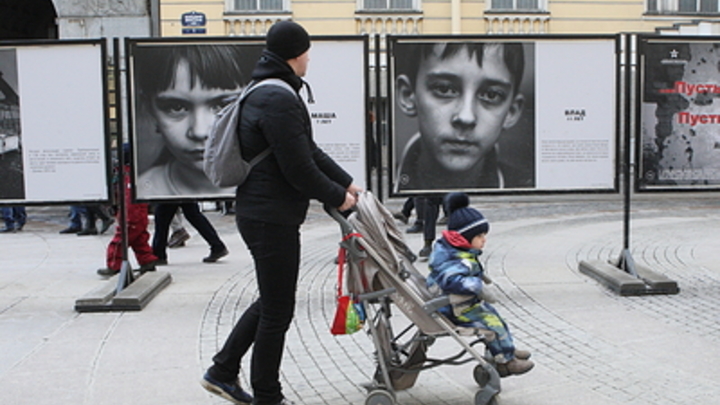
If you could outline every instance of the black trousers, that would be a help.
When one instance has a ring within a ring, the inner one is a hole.
[[[153,253],[160,259],[167,259],[167,246],[170,224],[178,208],[181,208],[184,216],[193,227],[198,231],[201,236],[210,246],[211,252],[219,252],[226,248],[213,226],[200,210],[197,202],[191,203],[164,203],[156,205],[154,210],[155,220],[155,230],[152,243]]]
[[[423,226],[424,241],[434,241],[436,237],[436,225],[439,215],[440,206],[442,205],[442,197],[415,197],[415,206],[418,218],[422,218]]]
[[[285,343],[285,336],[293,318],[300,261],[300,229],[298,225],[282,225],[246,219],[238,217],[236,221],[241,235],[253,258],[260,297],[247,308],[234,327],[223,347],[213,358],[214,364],[208,371],[213,378],[225,382],[234,381],[238,376],[240,369],[240,361],[253,345],[250,375],[255,403],[259,405],[276,404],[283,399],[279,377],[279,371]]]

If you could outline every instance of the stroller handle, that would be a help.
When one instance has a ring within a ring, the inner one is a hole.
[[[363,250],[361,244],[356,237],[350,237],[355,232],[355,228],[339,210],[326,204],[323,205],[325,211],[340,225],[343,240],[340,244],[340,246],[346,248],[348,253],[351,257],[356,259],[365,257],[366,254]]]
[[[324,209],[340,226],[343,236],[351,234],[354,230],[353,226],[346,218],[338,209],[327,204],[323,204]]]

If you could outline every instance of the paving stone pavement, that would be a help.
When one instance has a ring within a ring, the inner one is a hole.
[[[679,282],[680,294],[620,297],[577,270],[580,260],[615,260],[623,249],[622,199],[613,195],[473,198],[473,206],[481,209],[492,225],[483,259],[502,299],[496,307],[509,323],[518,346],[532,350],[536,368],[527,375],[503,379],[499,405],[715,404],[720,393],[720,251],[720,201],[709,193],[642,195],[632,204],[630,245],[635,260]],[[215,265],[201,263],[209,248],[192,228],[187,247],[169,250],[169,265],[159,270],[171,272],[173,281],[140,312],[77,313],[73,301],[106,282],[94,274],[104,263],[104,252],[111,235],[77,237],[57,234],[65,226],[66,207],[29,207],[30,220],[23,232],[0,235],[0,404],[74,404],[92,405],[221,404],[228,403],[205,392],[197,382],[239,315],[256,294],[251,262],[230,216],[207,212],[232,253]],[[289,332],[282,374],[285,395],[298,404],[319,405],[364,404],[366,392],[362,385],[370,380],[375,370],[372,341],[366,333],[335,337],[328,332],[334,311],[335,258],[340,228],[314,204],[303,230],[303,260],[295,319]],[[422,372],[414,388],[398,393],[398,404],[472,404],[476,386],[472,377],[473,364],[440,367]],[[432,346],[429,354],[438,358],[460,350],[454,341],[442,338]],[[420,234],[407,235],[408,244],[418,250],[422,244]],[[385,205],[397,210],[402,201],[392,199]]]

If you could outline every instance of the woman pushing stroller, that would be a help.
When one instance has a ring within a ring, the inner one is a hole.
[[[496,334],[495,338],[487,343],[487,347],[497,362],[496,367],[501,377],[524,374],[534,368],[534,363],[527,359],[531,356],[528,351],[516,349],[510,332],[507,325],[496,310],[489,302],[489,298],[483,287],[484,283],[490,281],[485,276],[483,268],[479,260],[489,229],[489,223],[479,211],[469,207],[469,197],[463,193],[449,193],[445,199],[448,216],[448,228],[434,244],[429,261],[430,273],[427,279],[427,284],[430,289],[439,289],[445,294],[465,296],[461,303],[442,308],[441,312],[451,321],[459,326],[480,328],[490,330]]]

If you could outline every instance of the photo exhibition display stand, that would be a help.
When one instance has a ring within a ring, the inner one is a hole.
[[[137,276],[133,273],[128,257],[128,233],[126,193],[130,192],[125,183],[125,176],[130,174],[124,171],[123,133],[121,123],[118,123],[118,143],[117,152],[118,166],[117,181],[119,218],[119,225],[122,230],[122,263],[119,275],[110,279],[103,285],[91,291],[75,301],[75,311],[82,312],[137,311],[141,310],[163,289],[171,282],[170,272],[154,271],[145,272]],[[116,115],[119,121],[122,121],[121,72],[119,65],[120,57],[119,52],[118,39],[114,38],[113,45],[116,56],[114,66]]]
[[[713,162],[712,155],[695,144],[691,170],[667,163],[682,157],[685,148],[656,146],[671,143],[673,138],[659,129],[671,127],[674,133],[691,133],[694,139],[708,139],[720,112],[702,110],[713,108],[706,95],[686,105],[671,101],[690,98],[690,92],[701,87],[706,94],[713,79],[709,68],[717,63],[682,72],[682,63],[716,60],[710,50],[714,38],[672,38],[649,35],[620,34],[610,35],[387,36],[384,51],[375,38],[373,99],[370,94],[368,38],[364,36],[314,38],[311,78],[316,102],[308,106],[317,143],[367,188],[377,183],[378,194],[398,198],[462,191],[472,194],[624,193],[624,243],[618,257],[581,261],[579,270],[621,295],[672,294],[680,292],[677,283],[635,261],[630,248],[630,209],[632,185],[636,192],[720,191],[720,162]],[[123,139],[131,145],[133,161],[131,178],[133,197],[140,202],[204,200],[211,201],[233,197],[224,190],[191,195],[138,186],[140,177],[167,158],[157,135],[158,130],[139,98],[143,67],[137,51],[194,45],[230,45],[239,47],[245,55],[243,69],[250,70],[263,46],[262,38],[221,38],[194,39],[126,39],[123,48],[115,38],[111,57],[106,57],[106,39],[22,44],[0,55],[4,81],[17,88],[22,131],[18,136],[24,168],[22,178],[8,186],[0,205],[29,205],[102,203],[111,200],[110,126],[107,83],[108,63],[113,65],[118,136],[116,150],[122,150]],[[420,147],[417,111],[396,95],[413,91],[398,84],[413,82],[399,80],[414,63],[418,43],[503,42],[521,44],[525,68],[518,86],[524,97],[523,115],[505,129],[497,145],[509,167],[521,168],[511,183],[494,189],[480,182],[448,189],[449,179],[423,184],[421,175],[400,169],[411,160],[413,148]],[[74,308],[80,312],[140,310],[172,281],[168,272],[133,273],[128,258],[128,240],[124,231],[122,245],[123,264],[119,275],[77,300]],[[130,190],[120,186],[117,204],[120,208],[119,225],[125,231],[127,226],[125,194]],[[56,66],[59,71],[32,70],[29,66]],[[385,106],[379,99],[384,90],[388,97]],[[17,72],[7,71],[4,66],[14,64]],[[710,94],[720,93],[720,86],[714,86]],[[73,133],[72,145],[64,134]],[[387,61],[385,70],[379,66],[383,58]]]
[[[11,148],[3,148],[4,165],[0,167],[0,206],[30,206],[108,204],[112,198],[112,171],[108,68],[113,65],[115,78],[120,78],[118,40],[114,42],[114,52],[109,59],[107,49],[110,44],[104,37],[97,39],[38,41],[15,41],[4,43],[0,49],[0,89],[3,108],[0,125],[2,133],[12,133],[11,137],[3,136],[2,140],[12,139]],[[127,238],[122,243],[123,266],[120,276],[109,280],[106,285],[77,300],[74,307],[78,311],[139,310],[163,287],[170,281],[168,273],[148,274],[135,278],[127,261]],[[118,129],[122,126],[119,80],[115,80],[115,100],[118,116]],[[118,202],[121,212],[120,227],[126,228],[127,222],[124,217],[125,201],[121,195]],[[118,143],[122,143],[122,131],[118,130]]]
[[[634,261],[630,248],[631,184],[633,180],[631,172],[631,142],[632,118],[638,115],[620,113],[623,118],[624,145],[622,170],[623,180],[624,213],[623,222],[623,249],[616,262],[596,260],[579,262],[579,271],[593,278],[621,296],[631,296],[653,294],[676,294],[680,292],[677,282]],[[631,112],[632,84],[637,84],[637,63],[635,58],[637,54],[636,41],[627,41],[628,36],[623,36],[625,58],[621,58],[621,77],[625,80],[624,95],[626,106],[625,111]]]
[[[579,269],[621,295],[672,294],[679,292],[677,283],[634,261],[630,247],[630,207],[632,176],[632,138],[639,111],[631,60],[636,54],[637,35],[611,35],[403,36],[388,36],[387,52],[388,66],[389,145],[388,150],[390,193],[393,197],[436,195],[457,191],[478,195],[624,193],[624,243],[619,257],[582,261]],[[468,90],[483,74],[484,64],[467,63],[467,54],[485,55],[487,64],[499,63],[491,57],[494,51],[502,52],[508,76],[499,79],[511,85],[512,92],[485,92],[483,87]],[[428,86],[434,93],[418,86],[413,78],[439,65],[451,80],[441,81],[433,79]],[[476,91],[483,101],[472,106],[477,115],[465,114],[461,121],[453,107],[465,106],[464,91]],[[478,128],[473,136],[495,139],[495,148],[477,147],[469,136],[459,133],[460,122],[467,128]],[[441,139],[453,136],[467,140],[467,153],[455,153],[451,144]],[[669,107],[664,104],[658,107],[658,120],[663,119]],[[658,140],[636,148],[646,150],[663,143]],[[476,122],[481,113],[488,118],[481,124]],[[701,122],[707,115],[699,115],[693,122]],[[468,170],[476,170],[477,176],[467,176]],[[675,73],[675,69],[667,68],[667,77]],[[662,103],[663,94],[651,100]],[[495,100],[494,109],[483,107]],[[478,169],[472,159],[482,162]]]

